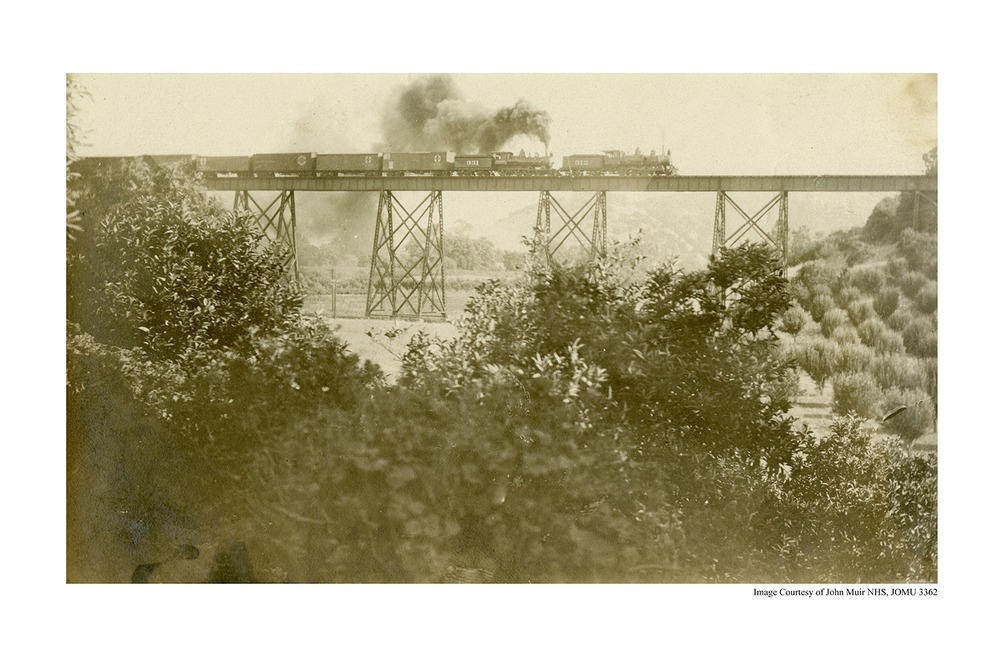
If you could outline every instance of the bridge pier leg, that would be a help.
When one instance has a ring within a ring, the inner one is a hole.
[[[913,229],[920,231],[928,231],[932,232],[936,231],[937,201],[936,194],[920,190],[916,190],[911,193],[913,196]]]
[[[297,287],[299,283],[299,277],[297,257],[295,199],[293,190],[280,191],[267,205],[262,205],[247,191],[236,191],[233,206],[234,212],[245,212],[251,214],[264,234],[267,241],[281,245],[286,251],[285,267]]]
[[[783,273],[787,276],[788,248],[788,193],[784,191],[780,192],[751,216],[745,211],[724,191],[719,191],[717,195],[712,250],[714,256],[721,248],[733,246],[742,241],[752,230],[766,243],[775,248],[781,261]],[[732,206],[742,218],[743,223],[729,235],[726,230],[726,208],[728,204]],[[761,226],[761,221],[776,206],[778,210],[778,217],[774,226],[768,231]]]
[[[569,213],[554,197],[550,191],[541,191],[539,199],[536,228],[543,238],[547,258],[549,262],[570,237],[574,238],[581,248],[587,251],[589,259],[593,260],[605,254],[607,245],[607,213],[606,192],[597,192],[591,197],[574,213]],[[591,231],[588,236],[582,225],[591,211],[593,212],[593,223]],[[554,208],[557,221],[557,225],[553,233],[551,219]]]
[[[381,191],[379,198],[376,220],[365,315],[414,318],[433,317],[446,318],[443,228],[443,197],[441,191],[434,191],[420,200],[412,210],[407,210],[391,191]]]

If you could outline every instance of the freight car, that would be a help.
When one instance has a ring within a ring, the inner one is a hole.
[[[280,154],[269,153],[267,154],[256,154],[252,156],[252,172],[259,176],[302,176],[314,174],[316,165],[314,153],[302,153]]]
[[[318,154],[315,159],[315,170],[318,177],[332,177],[340,175],[380,174],[383,166],[383,158],[381,153],[367,153],[365,154]]]
[[[420,153],[383,153],[383,172],[388,175],[419,175],[434,174],[441,175],[452,170],[455,160],[455,154],[451,152],[424,152]]]
[[[196,167],[199,176],[212,178],[246,176],[250,175],[251,169],[251,157],[207,157],[201,156],[196,158]]]
[[[645,156],[637,149],[633,155],[627,155],[622,151],[609,150],[598,154],[580,154],[564,156],[561,169],[553,169],[551,155],[527,156],[522,150],[518,156],[510,152],[497,152],[490,154],[456,154],[446,151],[411,153],[368,153],[354,154],[274,153],[256,154],[251,157],[194,157],[198,176],[215,178],[226,177],[301,177],[372,176],[409,176],[432,175],[442,176],[495,175],[638,175],[649,176],[674,175],[677,169],[672,165],[670,152],[659,156],[653,151]]]

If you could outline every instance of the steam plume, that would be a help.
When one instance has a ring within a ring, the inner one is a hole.
[[[547,112],[535,108],[525,100],[519,100],[512,106],[489,112],[478,105],[465,100],[449,75],[435,75],[418,79],[397,91],[388,104],[383,118],[384,150],[413,151],[446,149],[462,153],[487,153],[498,150],[513,137],[523,135],[538,138],[545,146],[545,152],[550,139],[550,117]]]
[[[420,78],[396,90],[387,104],[382,119],[383,141],[372,145],[371,152],[447,150],[463,153],[488,153],[499,150],[516,135],[538,138],[548,151],[550,118],[549,113],[537,109],[525,100],[519,100],[511,106],[492,111],[466,100],[449,75],[433,75]],[[377,203],[377,194],[344,192],[315,195],[302,195],[297,199],[299,226],[304,237],[317,244],[333,241],[343,246],[343,250],[360,255],[369,254]],[[292,151],[345,152],[357,151],[340,132],[334,120],[336,108],[317,101],[301,110],[292,128],[288,149]]]

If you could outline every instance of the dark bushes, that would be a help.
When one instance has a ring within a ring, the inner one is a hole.
[[[876,443],[856,418],[842,418],[835,423],[830,437],[803,450],[796,458],[789,479],[770,494],[761,521],[775,539],[773,547],[787,559],[787,578],[800,581],[879,583],[906,581],[935,581],[937,576],[937,470],[935,457],[910,454],[902,443],[888,439]]]
[[[102,343],[126,348],[141,347],[151,356],[174,358],[187,351],[233,347],[251,332],[268,333],[288,328],[302,301],[285,274],[285,256],[275,243],[262,244],[264,236],[249,217],[226,213],[197,190],[164,171],[150,172],[140,160],[113,177],[97,175],[83,178],[79,207],[86,209],[87,225],[81,237],[70,243],[67,263],[69,278],[69,319]]]
[[[117,201],[85,254],[159,255],[118,270],[81,259],[72,270],[89,282],[78,302],[90,295],[123,316],[105,327],[76,305],[82,325],[69,327],[70,580],[130,580],[136,565],[152,565],[167,548],[213,544],[223,566],[204,579],[327,582],[431,582],[764,581],[817,577],[839,581],[868,577],[921,579],[934,572],[906,570],[914,543],[930,546],[924,504],[930,492],[919,466],[900,453],[865,453],[850,433],[818,445],[787,414],[797,381],[773,330],[791,302],[779,266],[766,248],[751,245],[721,252],[704,271],[684,272],[665,266],[643,275],[624,252],[578,268],[533,266],[519,285],[485,284],[471,302],[459,338],[436,342],[421,334],[408,346],[399,384],[387,385],[376,368],[361,364],[326,327],[301,321],[277,279],[266,249],[243,249],[254,241],[247,227],[185,202],[151,204]],[[842,510],[870,503],[859,514],[884,517],[888,500],[911,517],[892,519],[908,545],[857,523]],[[851,367],[870,359],[870,348],[850,342],[818,356]],[[206,265],[231,253],[246,256],[232,272]],[[837,440],[854,453],[848,469],[836,472]],[[152,286],[158,272],[174,272],[181,279],[165,289]],[[839,543],[827,550],[797,552],[829,535]],[[107,555],[86,552],[89,546],[117,548]],[[826,485],[841,489],[830,502]]]

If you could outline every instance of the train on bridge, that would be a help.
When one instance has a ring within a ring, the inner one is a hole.
[[[528,155],[524,153],[498,152],[487,154],[457,154],[445,151],[406,153],[391,152],[350,154],[272,153],[241,157],[193,157],[198,174],[202,178],[254,177],[261,178],[286,177],[391,176],[568,176],[587,175],[670,176],[677,174],[669,152],[657,155],[654,150],[644,155],[637,148],[633,155],[617,150],[609,150],[596,154],[580,154],[564,156],[561,168],[554,168],[551,155]]]

